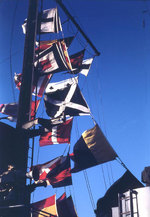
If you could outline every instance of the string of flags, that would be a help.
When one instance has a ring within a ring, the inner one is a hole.
[[[22,128],[29,131],[34,125],[41,125],[40,130],[37,135],[40,135],[39,144],[41,147],[58,144],[66,143],[70,144],[71,132],[74,117],[82,115],[90,115],[90,109],[80,90],[78,83],[78,77],[73,77],[59,82],[49,83],[54,75],[59,72],[65,72],[70,74],[71,76],[80,73],[87,76],[94,58],[84,59],[85,49],[71,55],[70,56],[68,50],[74,38],[75,37],[69,37],[60,39],[37,42],[35,50],[34,73],[34,78],[32,88],[32,95],[39,97],[39,99],[31,102],[31,117],[30,121],[24,124]],[[72,185],[72,174],[115,159],[117,155],[105,137],[97,123],[94,127],[83,132],[80,138],[74,146],[73,153],[57,157],[45,163],[35,165],[30,168],[30,172],[31,177],[35,169],[38,171],[39,177],[37,181],[45,181],[54,188],[62,187]],[[44,200],[31,204],[32,217],[50,216],[53,217],[57,216],[62,217],[77,217],[71,196],[67,198],[64,193],[60,198],[56,200],[56,194]],[[37,33],[39,34],[50,33],[57,33],[63,30],[57,8],[51,8],[38,15],[38,24]],[[18,103],[9,103],[7,104],[0,104],[0,113],[7,115],[15,120],[17,119]],[[46,112],[50,119],[34,118],[43,95]],[[16,74],[15,72],[14,81],[17,87],[20,91],[22,80],[22,73]],[[24,35],[26,33],[27,19],[22,26]],[[71,167],[70,159],[74,163],[74,167],[72,169]]]

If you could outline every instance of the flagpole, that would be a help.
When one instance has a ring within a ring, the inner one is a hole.
[[[74,24],[76,27],[80,32],[86,40],[90,45],[94,51],[96,56],[99,56],[100,54],[100,52],[99,52],[91,41],[81,28],[74,18],[70,13],[63,3],[62,4],[62,0],[56,0],[56,1],[62,9],[71,20]]]
[[[23,135],[22,130],[22,125],[26,123],[26,122],[30,120],[30,115],[32,95],[32,86],[34,67],[34,59],[35,45],[37,28],[38,6],[38,0],[29,0],[28,16],[27,20],[26,33],[24,49],[23,67],[22,72],[22,82],[20,91],[19,100],[18,114],[16,128],[19,133],[18,132],[19,145],[16,145],[16,150],[19,154],[19,159],[16,164],[16,168],[21,170],[22,171],[24,175],[24,179],[21,184],[22,185],[22,189],[26,189],[26,179],[25,175],[27,171],[28,157],[29,142],[29,138],[27,138]],[[20,199],[19,203],[25,205],[27,208],[30,202],[30,193],[26,194],[28,195],[23,195],[23,193],[19,192]],[[30,213],[29,209],[25,208],[25,210],[21,210],[21,212],[18,212],[16,216],[14,217],[29,217]]]

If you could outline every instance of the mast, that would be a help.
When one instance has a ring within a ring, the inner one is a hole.
[[[22,73],[22,82],[19,99],[18,117],[17,120],[16,128],[19,133],[19,144],[15,146],[20,150],[18,151],[19,155],[19,159],[16,166],[18,168],[23,172],[24,176],[24,178],[27,170],[28,154],[29,143],[29,139],[22,135],[22,125],[26,122],[30,120],[30,111],[32,96],[32,86],[34,67],[34,53],[36,36],[38,11],[38,0],[29,0],[28,16],[27,21],[26,35],[25,39],[24,52],[23,66]],[[30,193],[26,198],[20,191],[20,204],[25,205],[29,205],[30,201]],[[30,216],[30,213],[26,207],[25,210],[21,210],[21,213],[14,217],[26,217]],[[25,177],[22,184],[22,185],[25,189],[26,182],[26,178]]]

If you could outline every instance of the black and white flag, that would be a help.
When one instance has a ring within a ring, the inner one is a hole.
[[[77,77],[73,78],[62,81],[55,83],[49,83],[46,89],[45,93],[44,102],[45,100],[46,111],[49,116],[54,118],[58,117],[62,115],[69,116],[89,115],[90,115],[90,110],[78,86],[78,78]]]
[[[58,12],[57,8],[51,8],[53,9],[48,9],[43,11],[42,16],[40,13],[38,16],[38,25],[37,30],[39,30],[39,25],[40,27],[40,33],[59,33],[57,32],[62,31],[62,28],[59,16],[58,17]],[[22,24],[23,33],[26,34],[27,19],[25,19],[23,26]],[[39,34],[39,31],[38,32]]]
[[[73,74],[81,73],[82,74],[86,76],[87,76],[91,66],[93,59],[94,58],[88,58],[90,59],[83,60],[82,65],[81,64],[80,68],[76,69],[78,68],[73,69],[71,72]]]
[[[72,69],[68,54],[63,45],[65,45],[64,44],[63,40],[62,42],[53,43],[52,46],[47,49],[43,51],[37,56],[36,55],[35,64],[34,62],[35,67],[39,67],[43,74],[51,74],[62,71],[66,70],[70,70]]]

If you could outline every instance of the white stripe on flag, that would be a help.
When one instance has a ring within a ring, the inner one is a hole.
[[[57,126],[53,126],[55,127],[52,127],[52,132],[51,139],[53,143],[54,144],[58,144],[57,139]]]

